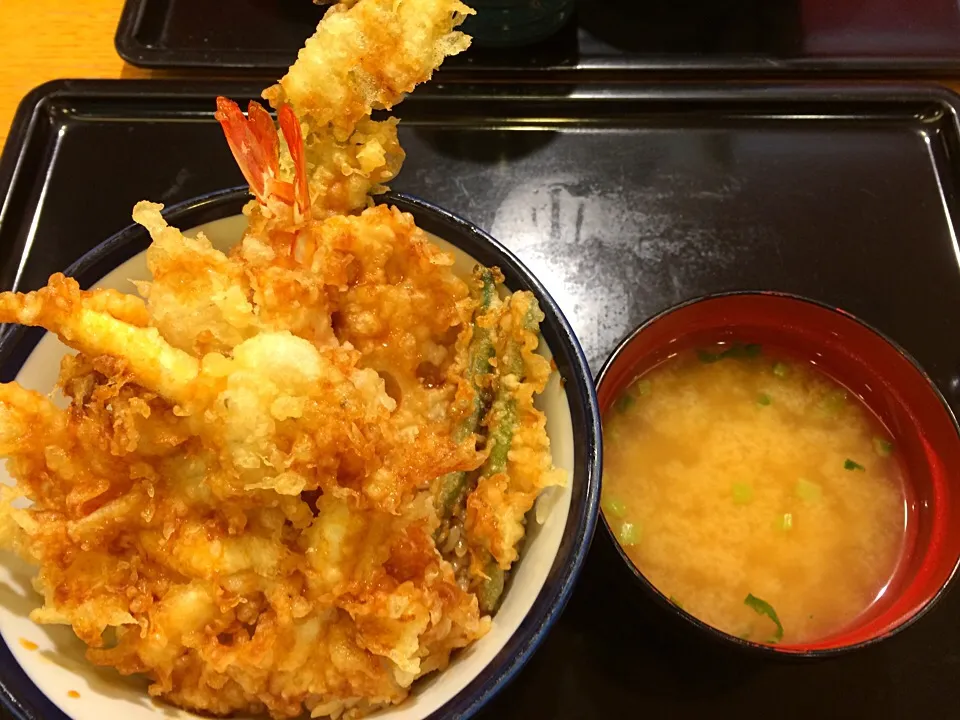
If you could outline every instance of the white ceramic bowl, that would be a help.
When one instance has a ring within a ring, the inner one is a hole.
[[[536,503],[519,560],[515,565],[489,634],[456,655],[447,669],[418,681],[405,704],[376,713],[374,717],[400,720],[471,715],[511,678],[539,643],[564,604],[588,548],[596,520],[599,489],[599,423],[596,400],[586,361],[568,324],[540,284],[501,246],[468,223],[418,200],[392,194],[386,200],[415,215],[419,226],[433,234],[436,243],[456,256],[455,270],[466,276],[477,261],[502,268],[510,288],[534,290],[547,317],[543,325],[542,352],[559,366],[537,404],[545,413],[555,466],[568,471],[568,485],[547,491]],[[0,572],[0,634],[6,647],[0,649],[0,699],[17,718],[100,720],[107,718],[141,720],[158,717],[194,717],[191,713],[150,700],[145,679],[122,676],[110,669],[94,667],[84,659],[85,647],[66,626],[36,626],[27,615],[42,600],[29,585],[34,569],[7,555]],[[84,284],[133,292],[131,281],[149,279],[145,258],[146,233],[134,226],[98,247],[67,272]],[[176,227],[205,219],[188,233],[202,232],[221,250],[238,242],[247,220],[236,212],[246,199],[245,192],[238,190],[201,198],[171,209],[165,214]],[[62,355],[70,351],[52,335],[45,332],[20,367],[16,380],[25,387],[47,393],[54,388]],[[31,334],[20,329],[0,342],[8,356],[14,344],[22,356]],[[0,479],[11,482],[4,469]],[[535,622],[520,624],[530,616]]]

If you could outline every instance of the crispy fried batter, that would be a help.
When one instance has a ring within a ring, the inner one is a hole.
[[[218,713],[265,710],[281,718],[301,711],[360,713],[383,703],[402,701],[416,676],[446,666],[451,652],[482,635],[487,625],[464,581],[433,544],[438,521],[431,484],[441,474],[478,467],[483,458],[472,437],[458,445],[451,438],[472,304],[464,282],[406,214],[383,206],[310,226],[317,247],[309,267],[276,257],[250,236],[228,257],[167,227],[153,205],[140,204],[135,213],[158,239],[150,251],[152,267],[163,252],[179,258],[191,276],[162,272],[143,290],[149,299],[147,327],[135,327],[103,311],[109,291],[81,292],[74,282],[56,276],[45,290],[29,295],[0,294],[5,321],[47,325],[82,353],[64,358],[60,389],[72,401],[68,412],[13,384],[0,387],[0,441],[19,491],[34,503],[29,510],[4,509],[0,537],[41,568],[36,584],[46,599],[34,620],[69,624],[90,647],[91,661],[151,676],[153,692],[183,706]],[[549,454],[540,414],[528,406],[537,456],[524,475],[522,454],[511,466],[523,500],[511,502],[504,536],[476,533],[483,545],[512,552],[519,520],[549,477]],[[231,325],[211,298],[210,288],[242,289],[246,321]],[[529,295],[516,294],[492,329],[501,346]],[[525,361],[534,369],[529,399],[544,379],[545,362],[535,354],[536,334],[523,336]],[[221,327],[215,352],[193,341],[182,351],[168,343]],[[311,288],[298,303],[273,296],[284,286]],[[117,645],[104,648],[103,632],[114,627]],[[436,369],[428,383],[421,377],[424,363]],[[166,372],[189,363],[190,372]],[[514,450],[526,453],[520,434]]]
[[[360,3],[335,5],[326,14],[314,35],[308,39],[286,76],[263,94],[273,106],[290,103],[304,122],[316,130],[328,126],[338,141],[345,141],[356,131],[357,123],[375,108],[391,108],[418,84],[426,81],[447,56],[461,52],[469,46],[469,37],[455,30],[473,10],[457,0],[364,0]]]
[[[241,242],[227,254],[166,224],[159,205],[139,202],[132,215],[153,237],[146,257],[153,280],[136,286],[145,300],[106,290],[88,292],[60,274],[35,294],[0,293],[0,321],[43,326],[79,352],[62,361],[59,389],[70,402],[68,410],[14,384],[0,385],[0,448],[16,486],[0,488],[0,543],[39,567],[35,585],[45,602],[31,615],[36,622],[69,624],[87,646],[90,661],[151,678],[150,693],[189,709],[220,715],[267,712],[277,719],[301,715],[351,717],[404,700],[417,677],[446,667],[453,652],[483,636],[524,532],[524,519],[541,489],[562,480],[551,464],[544,416],[532,405],[550,370],[537,352],[540,312],[529,292],[499,299],[491,270],[486,306],[409,216],[386,206],[369,207],[368,193],[395,175],[403,158],[393,121],[370,121],[371,108],[390,107],[469,40],[453,30],[470,10],[455,0],[362,0],[332,8],[286,78],[266,93],[278,111],[282,140],[264,109],[252,104],[248,118],[223,98],[216,113],[257,198],[245,210],[251,222]],[[464,500],[445,508],[437,491],[443,477],[464,481]],[[481,587],[491,573],[488,558],[501,573],[493,594]],[[473,356],[481,334],[490,355]]]
[[[441,362],[452,352],[469,306],[465,284],[450,273],[449,259],[430,246],[408,216],[386,208],[374,208],[357,217],[330,219],[317,235],[338,239],[323,252],[340,254],[342,262],[286,269],[323,296],[326,333],[295,335],[277,325],[298,325],[301,312],[261,306],[260,294],[272,292],[267,265],[246,261],[244,248],[228,259],[202,243],[186,241],[152,214],[154,235],[160,238],[150,257],[169,251],[207,274],[189,283],[161,274],[149,288],[150,327],[141,329],[87,308],[100,293],[83,293],[70,281],[55,277],[51,286],[31,296],[0,294],[5,320],[47,325],[83,354],[65,359],[60,388],[73,401],[67,412],[13,384],[0,387],[0,440],[19,491],[34,503],[30,510],[4,510],[20,529],[8,542],[41,568],[36,584],[46,600],[35,621],[69,623],[89,646],[92,661],[153,677],[152,691],[187,707],[218,713],[265,709],[277,717],[294,716],[305,707],[333,713],[402,700],[415,677],[446,665],[451,651],[482,635],[488,623],[431,541],[437,520],[429,487],[435,474],[477,466],[482,459],[472,443],[454,444],[450,438],[449,389],[423,387],[412,373],[423,346]],[[249,338],[218,334],[219,353],[176,350],[167,342],[226,322],[208,311],[209,287],[249,288]],[[154,359],[171,356],[192,360],[193,373],[164,375]],[[368,362],[387,366],[406,390],[394,400]],[[117,644],[107,649],[102,636],[107,627],[115,628]],[[351,283],[343,285],[340,266],[356,268]],[[154,210],[139,205],[138,218]]]
[[[291,105],[304,130],[305,157],[314,217],[346,213],[366,206],[368,193],[377,192],[398,173],[404,157],[397,138],[397,120],[374,121],[369,118],[372,109],[390,109],[417,85],[428,80],[446,57],[469,48],[470,38],[454,29],[474,11],[458,0],[365,0],[355,3],[341,3],[330,8],[285,77],[262,94],[274,108]],[[294,173],[294,161],[285,143],[280,156],[285,177]]]
[[[517,430],[511,440],[505,471],[480,478],[476,487],[467,499],[465,528],[473,549],[485,549],[503,570],[507,570],[518,557],[519,542],[525,536],[524,519],[540,492],[546,487],[564,484],[563,472],[552,467],[544,415],[534,407],[534,397],[543,391],[551,371],[548,361],[536,353],[539,341],[537,333],[526,328],[528,317],[533,317],[535,326],[544,318],[531,293],[516,292],[499,309],[497,320],[496,355],[502,365],[510,342],[520,348],[523,378],[513,375],[501,376],[498,381],[507,385],[516,402]],[[500,421],[496,414],[502,411],[495,403],[485,421],[488,427]]]

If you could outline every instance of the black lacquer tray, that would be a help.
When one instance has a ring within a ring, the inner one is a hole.
[[[475,49],[444,64],[443,75],[497,73],[564,74],[576,69],[592,74],[628,69],[674,74],[803,75],[833,73],[960,74],[960,5],[950,0],[576,0],[576,15],[567,27],[545,42],[512,51]],[[134,65],[162,68],[225,68],[266,71],[273,76],[288,66],[325,11],[308,0],[160,0],[127,0],[117,31],[116,43],[119,54]]]
[[[960,253],[956,239],[960,98],[934,87],[767,86],[667,87],[622,82],[614,86],[426,86],[397,108],[407,162],[393,189],[421,196],[474,221],[510,247],[545,284],[575,326],[595,371],[620,337],[641,320],[679,301],[709,292],[737,289],[772,289],[801,294],[848,309],[901,343],[924,366],[956,412],[960,412]],[[604,532],[598,532],[575,594],[559,623],[515,682],[480,715],[484,718],[720,717],[725,718],[960,718],[960,592],[950,592],[928,615],[891,640],[847,656],[816,662],[760,660],[708,644],[664,612],[634,597]],[[131,205],[142,198],[172,203],[243,182],[211,113],[217,93],[241,100],[257,96],[260,84],[78,81],[44,85],[23,101],[0,165],[0,287],[31,290],[129,222]]]

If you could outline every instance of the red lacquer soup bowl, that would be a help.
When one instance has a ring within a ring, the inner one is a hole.
[[[902,348],[849,314],[799,297],[773,293],[744,292],[712,296],[684,303],[649,320],[621,342],[605,364],[598,379],[598,394],[601,412],[605,413],[632,381],[679,352],[720,342],[759,343],[778,347],[807,359],[862,400],[892,434],[905,479],[907,524],[901,559],[885,593],[850,625],[827,637],[802,644],[763,645],[738,638],[707,625],[673,604],[650,583],[627,556],[604,517],[609,536],[638,583],[662,605],[717,639],[760,652],[807,657],[835,654],[872,644],[906,627],[931,608],[954,577],[960,558],[960,434],[955,417],[938,390],[919,366]]]

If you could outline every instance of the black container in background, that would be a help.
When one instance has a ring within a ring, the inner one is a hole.
[[[575,0],[574,17],[544,40],[513,49],[483,47],[507,44],[488,32],[466,54],[446,60],[439,77],[450,79],[509,74],[515,77],[582,76],[611,79],[614,71],[642,70],[661,75],[794,76],[821,77],[825,74],[874,73],[896,77],[960,75],[960,7],[952,0]],[[290,65],[326,9],[307,0],[231,0],[228,7],[220,0],[127,0],[116,33],[117,51],[130,63],[144,67],[171,68],[244,69],[275,79]],[[480,4],[525,3],[541,9],[561,0],[476,0]]]

